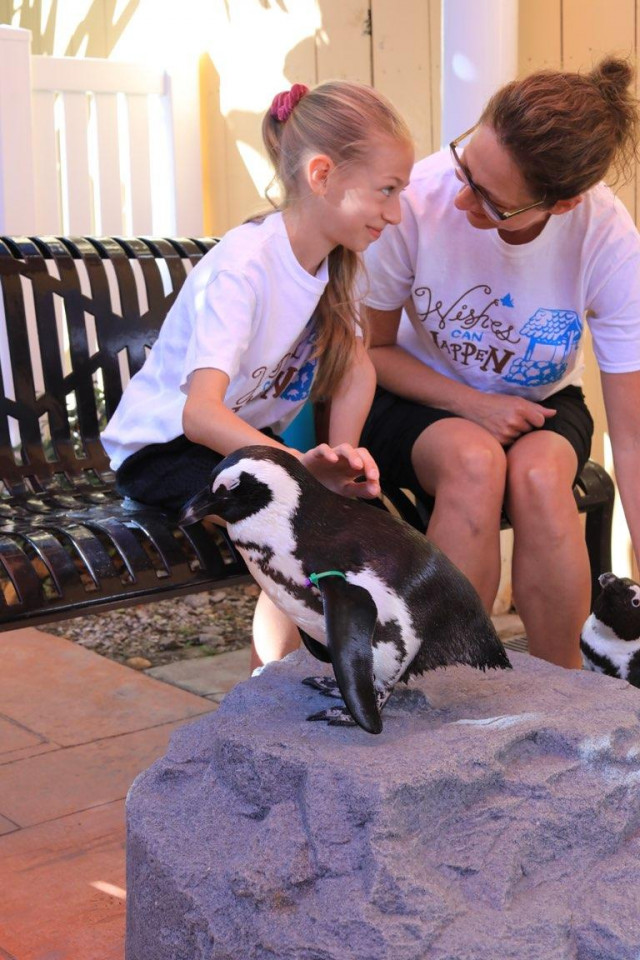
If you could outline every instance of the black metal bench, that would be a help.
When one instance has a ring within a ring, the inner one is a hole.
[[[180,595],[248,578],[245,567],[221,534],[199,524],[182,529],[174,516],[120,499],[99,435],[117,405],[125,383],[141,366],[190,267],[201,258],[216,240],[14,239],[0,239],[0,275],[7,341],[0,344],[0,630],[28,624],[36,625],[91,612]]]
[[[112,473],[98,436],[117,405],[126,381],[140,368],[190,267],[215,243],[215,239],[168,239],[4,238],[0,242],[0,630],[42,624],[90,612],[176,596],[248,579],[246,569],[219,529],[199,524],[184,528],[168,513],[122,500],[114,490]],[[610,567],[610,535],[613,486],[603,469],[591,463],[581,479],[579,506],[587,515],[587,536],[594,576]],[[424,530],[427,518],[422,505],[413,506],[401,491],[386,490],[386,494],[408,521]]]

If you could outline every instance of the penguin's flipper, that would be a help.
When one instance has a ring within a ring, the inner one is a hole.
[[[327,577],[317,582],[323,598],[327,643],[337,682],[346,705],[353,718],[362,728],[371,733],[380,733],[383,728],[374,684],[372,640],[377,621],[377,608],[369,592],[363,588],[338,577]]]
[[[317,641],[304,631],[302,629],[298,628],[302,640],[309,653],[317,659],[326,663],[331,663],[331,658],[327,647],[318,641]]]

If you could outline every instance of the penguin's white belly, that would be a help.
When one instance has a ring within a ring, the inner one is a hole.
[[[326,645],[325,622],[323,614],[318,614],[292,594],[287,591],[285,587],[264,574],[261,568],[253,561],[249,555],[242,551],[249,570],[258,584],[267,594],[276,606],[298,626],[314,639]],[[300,580],[300,585],[305,586],[304,580]]]
[[[362,587],[370,594],[376,606],[378,625],[393,623],[401,636],[404,649],[393,641],[383,641],[379,638],[376,644],[372,644],[374,684],[377,689],[383,692],[393,685],[413,660],[420,646],[421,638],[416,635],[407,603],[402,596],[395,592],[371,569],[366,568],[357,573],[345,572],[347,581]],[[326,634],[324,613],[317,613],[265,572],[258,562],[263,558],[252,555],[251,549],[243,549],[237,544],[253,577],[278,608],[311,637],[326,646]],[[298,587],[310,590],[299,562],[291,555],[282,553],[273,557],[270,562],[273,569],[287,581],[292,582]]]
[[[621,640],[612,629],[599,621],[592,612],[582,629],[582,637],[594,652],[606,658],[622,678],[627,678],[631,658],[640,650],[640,640],[628,641]],[[595,672],[604,672],[603,668],[596,665],[589,661],[586,665]],[[584,652],[582,661],[586,660]]]
[[[371,569],[367,568],[355,574],[349,574],[347,580],[367,590],[376,605],[378,623],[383,626],[392,623],[397,625],[404,647],[404,652],[394,641],[378,642],[373,650],[375,686],[380,690],[394,685],[398,677],[402,675],[413,660],[421,644],[421,638],[416,634],[408,605],[404,598],[393,590]]]

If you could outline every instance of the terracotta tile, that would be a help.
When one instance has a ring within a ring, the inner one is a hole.
[[[0,760],[4,754],[34,746],[38,746],[45,742],[44,738],[40,735],[31,731],[7,717],[0,716]]]
[[[12,821],[0,815],[0,835],[8,834],[20,828],[19,826]],[[0,960],[2,960],[1,953],[0,955]]]
[[[0,959],[7,954],[21,960],[123,960],[124,949],[125,901],[124,804],[120,801],[1,837],[0,842],[0,876],[2,880],[2,920],[0,924]]]
[[[2,714],[48,740],[67,746],[113,736],[197,715],[209,709],[208,702],[181,689],[159,685],[157,681],[89,651],[70,641],[31,628],[3,633],[1,646],[0,699]]]
[[[60,745],[49,741],[43,741],[34,745],[13,751],[8,752],[0,755],[0,768],[4,765],[14,762],[17,760],[43,754],[61,749]],[[4,959],[0,955],[0,960]]]
[[[48,821],[123,798],[135,777],[165,753],[171,732],[181,726],[182,721],[142,731],[97,741],[22,760],[0,767],[0,809],[3,815],[23,827]]]

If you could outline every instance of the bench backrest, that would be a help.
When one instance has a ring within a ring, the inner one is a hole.
[[[3,496],[60,485],[61,489],[80,483],[96,483],[110,468],[98,436],[115,410],[127,381],[141,367],[166,315],[189,270],[216,241],[211,238],[197,240],[53,238],[24,240],[0,237],[0,475]]]

